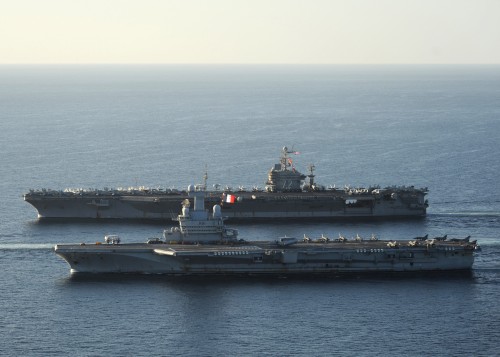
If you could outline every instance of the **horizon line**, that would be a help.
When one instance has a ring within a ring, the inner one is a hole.
[[[281,63],[273,62],[251,63],[247,62],[235,63],[229,63],[219,62],[215,63],[191,62],[187,63],[149,62],[72,62],[24,62],[22,63],[0,63],[0,65],[11,66],[20,66],[24,65],[28,66],[41,65],[56,66],[71,65],[154,65],[177,66],[181,65],[190,66],[195,66],[199,65],[206,66],[283,66],[394,66],[420,66],[480,66],[484,65],[489,66],[493,66],[500,65],[500,63],[442,63],[438,62],[434,63]]]

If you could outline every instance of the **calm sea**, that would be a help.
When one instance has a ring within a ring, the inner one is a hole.
[[[313,356],[450,355],[498,356],[500,342],[500,66],[97,66],[0,66],[0,193],[0,355],[21,356],[73,355],[78,356],[217,356],[224,355]],[[101,241],[105,233],[118,233],[125,242],[141,241],[160,234],[171,222],[37,222],[35,210],[21,198],[31,188],[94,188],[140,186],[185,188],[189,183],[200,183],[206,166],[210,185],[261,186],[284,145],[301,152],[294,158],[297,169],[305,173],[308,163],[316,165],[316,181],[326,186],[409,185],[429,188],[429,215],[423,220],[384,222],[238,224],[242,238],[268,240],[282,236],[359,235],[409,239],[419,235],[464,237],[470,235],[482,245],[471,275],[314,279],[248,279],[215,280],[156,277],[71,279],[68,265],[51,251],[55,243]]]

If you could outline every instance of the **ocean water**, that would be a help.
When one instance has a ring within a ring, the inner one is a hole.
[[[0,206],[0,355],[151,356],[217,356],[221,355],[338,356],[422,355],[485,356],[499,355],[500,326],[500,66],[76,66],[0,66],[0,188],[2,195]],[[37,222],[35,210],[21,198],[31,188],[94,188],[140,186],[185,188],[189,183],[200,183],[206,167],[210,184],[263,187],[267,174],[285,145],[301,153],[293,158],[297,169],[304,172],[309,163],[316,165],[316,181],[326,186],[409,185],[429,188],[429,210],[426,219],[390,222],[302,222],[237,225],[243,238],[268,240],[282,236],[359,235],[396,239],[426,235],[472,236],[482,247],[471,274],[358,277],[322,279],[186,279],[146,276],[72,278],[68,265],[51,251],[55,243],[101,241],[105,234],[118,233],[127,243],[158,235],[172,222]]]

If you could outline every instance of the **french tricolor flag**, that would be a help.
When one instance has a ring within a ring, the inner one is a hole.
[[[236,196],[229,194],[227,194],[225,200],[226,203],[235,203],[236,199]]]

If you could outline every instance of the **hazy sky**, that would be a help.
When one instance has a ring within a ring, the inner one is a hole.
[[[0,63],[335,63],[500,63],[500,0],[0,0]]]

